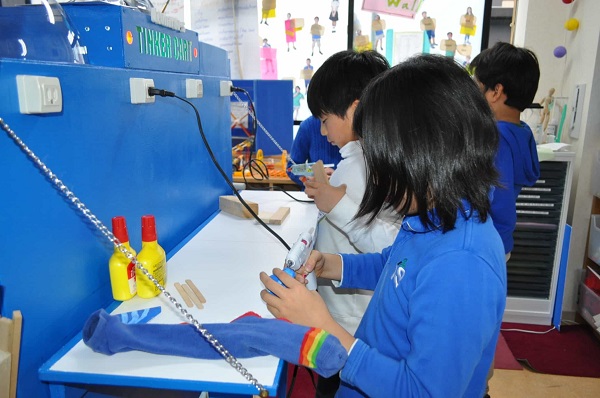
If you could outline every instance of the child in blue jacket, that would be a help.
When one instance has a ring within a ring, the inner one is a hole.
[[[500,137],[500,141],[495,163],[500,175],[500,185],[494,190],[491,213],[494,224],[502,239],[508,260],[514,244],[513,235],[517,220],[516,209],[516,200],[523,186],[533,186],[540,176],[540,169],[535,139],[529,126],[520,119],[521,112],[531,104],[537,91],[540,72],[538,61],[534,53],[529,50],[500,42],[479,54],[471,63],[471,68],[478,83],[496,118]]]
[[[394,244],[379,253],[357,254],[337,254],[314,251],[295,279],[278,269],[272,270],[286,286],[279,285],[263,272],[259,278],[275,295],[262,291],[261,296],[274,316],[307,326],[320,327],[338,338],[350,354],[340,374],[342,384],[336,397],[483,397],[486,377],[494,355],[506,300],[506,271],[503,244],[490,218],[490,192],[498,177],[494,164],[499,138],[490,108],[467,72],[447,57],[436,55],[420,55],[401,63],[373,80],[362,94],[352,125],[362,141],[368,170],[366,191],[356,216],[373,220],[383,209],[394,209],[404,219]],[[374,294],[354,337],[335,322],[318,293],[308,290],[301,281],[307,272],[336,281],[340,286],[375,290]]]

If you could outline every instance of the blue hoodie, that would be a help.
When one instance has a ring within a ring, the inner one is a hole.
[[[357,339],[340,374],[342,384],[335,398],[450,397],[480,398],[484,396],[486,377],[492,363],[506,302],[506,266],[501,240],[490,219],[482,223],[475,212],[469,219],[459,213],[454,229],[445,233],[427,228],[421,223],[418,216],[406,216],[394,243],[380,253],[342,254],[343,263],[341,287],[375,289],[373,297],[355,335]],[[469,203],[463,202],[466,212],[470,212]]]
[[[497,126],[500,133],[500,142],[495,164],[500,174],[500,185],[494,192],[491,208],[491,213],[494,225],[500,235],[504,245],[505,253],[511,252],[514,244],[513,235],[517,219],[516,210],[516,200],[523,186],[533,186],[540,176],[540,169],[535,140],[531,130],[527,124],[522,121],[519,125],[503,121],[498,121]]]

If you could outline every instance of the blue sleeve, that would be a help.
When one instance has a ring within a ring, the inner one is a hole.
[[[501,137],[495,163],[497,169],[500,175],[500,186],[495,188],[491,205],[491,213],[494,226],[502,238],[506,253],[510,252],[513,247],[513,233],[516,223],[516,196],[514,190],[514,165],[512,152],[508,144],[505,139]]]
[[[390,246],[379,253],[349,254],[341,254],[343,265],[343,275],[341,287],[346,288],[356,288],[368,290],[375,290],[381,274],[389,256]]]
[[[300,124],[299,129],[293,142],[290,157],[296,164],[304,163],[309,160],[310,142],[310,133],[307,126],[306,120]],[[287,174],[291,180],[295,182],[299,186],[304,188],[304,185],[297,176],[287,170]],[[287,168],[289,169],[293,163],[288,159]]]
[[[505,288],[500,276],[490,270],[490,265],[473,253],[461,251],[451,254],[451,260],[445,256],[424,265],[408,304],[411,316],[406,321],[406,333],[391,336],[381,329],[381,339],[389,338],[388,346],[375,349],[359,339],[353,348],[341,373],[341,380],[357,387],[370,397],[481,397],[484,393],[485,379],[493,357],[495,344],[489,344],[497,338],[504,307]],[[410,339],[411,349],[400,358],[385,353],[394,352],[395,339]],[[399,287],[396,291],[399,296],[405,292]],[[375,295],[372,300],[382,299]],[[392,318],[398,314],[388,313]],[[475,379],[474,385],[468,385]]]

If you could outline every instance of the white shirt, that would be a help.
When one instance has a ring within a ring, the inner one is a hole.
[[[383,212],[369,225],[365,225],[364,220],[352,220],[357,212],[366,188],[366,166],[363,154],[362,146],[359,141],[351,141],[339,150],[342,158],[330,179],[330,184],[335,187],[346,183],[346,193],[343,197],[328,214],[321,214],[322,219],[318,222],[315,249],[325,253],[350,253],[379,252],[384,248],[392,244],[397,234],[401,221],[397,213]],[[354,334],[372,295],[371,291],[335,288],[330,280],[318,280],[318,291],[328,306],[330,312],[336,321],[346,329],[349,333]]]

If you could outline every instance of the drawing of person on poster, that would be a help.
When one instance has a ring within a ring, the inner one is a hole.
[[[285,22],[285,31],[287,47],[287,51],[289,52],[290,50],[290,42],[292,45],[294,50],[296,50],[295,44],[296,40],[296,23],[295,19],[292,19],[290,13],[288,13],[287,18]]]
[[[312,40],[312,49],[311,56],[314,56],[314,52],[315,44],[318,48],[319,54],[323,54],[321,51],[321,38],[325,31],[325,27],[319,24],[319,18],[317,15],[314,19],[314,23],[311,27],[310,34],[311,32]]]
[[[339,10],[339,1],[335,0],[331,2],[331,11],[329,17],[329,18],[332,22],[332,33],[336,33],[336,26],[337,22],[339,19],[338,8]]]
[[[445,51],[445,54],[447,57],[454,58],[457,49],[457,45],[455,40],[453,40],[453,33],[448,31],[447,35],[447,39],[442,41],[440,46],[441,50]]]
[[[462,15],[460,21],[460,34],[464,34],[464,44],[470,44],[470,37],[475,35],[476,31],[476,18],[473,14],[471,7],[467,7],[466,14]]]
[[[437,45],[435,42],[435,32],[436,24],[435,19],[428,16],[426,11],[422,11],[422,19],[420,23],[421,29],[423,31],[427,34],[428,38],[431,48],[435,48]]]
[[[311,59],[307,57],[306,61],[306,65],[301,71],[301,77],[305,82],[305,90],[307,91],[311,79],[314,73],[314,68],[311,64]]]
[[[276,0],[262,0],[262,15],[261,19],[260,24],[265,23],[265,25],[268,25],[268,18],[274,18],[276,15],[275,11],[276,7]]]
[[[372,23],[372,30],[374,31],[375,35],[375,40],[374,49],[376,50],[379,45],[380,50],[383,50],[383,44],[382,46],[384,35],[384,31],[386,26],[385,21],[381,19],[379,15],[376,15],[375,18]]]

